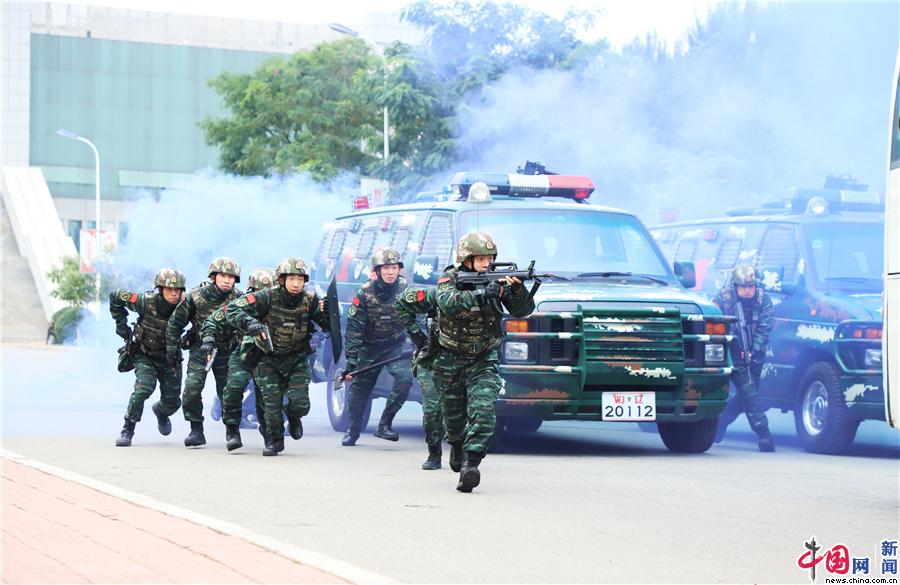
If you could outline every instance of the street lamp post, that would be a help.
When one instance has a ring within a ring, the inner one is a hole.
[[[77,140],[86,144],[92,149],[95,159],[95,191],[96,239],[98,254],[102,250],[101,233],[100,181],[100,161],[98,149],[91,141],[73,132],[63,129],[58,129],[56,133],[61,137]],[[95,265],[96,283],[95,299],[98,305],[98,310],[97,314],[99,319],[100,287],[100,275],[99,270]]]
[[[383,61],[383,73],[384,93],[386,98],[387,88],[387,62],[382,48],[374,42],[365,37],[361,36],[359,32],[347,26],[337,23],[330,23],[329,28],[338,33],[361,39],[369,45]],[[389,141],[389,114],[386,102],[383,111],[383,135],[384,139],[383,146],[383,164],[387,166],[390,152]]]

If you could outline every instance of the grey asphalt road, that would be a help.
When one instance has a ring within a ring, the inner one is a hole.
[[[803,452],[795,442],[787,415],[773,414],[779,452],[760,455],[745,424],[737,424],[726,440],[701,456],[669,454],[655,434],[640,432],[635,425],[551,422],[534,435],[507,437],[502,450],[484,460],[482,485],[471,495],[455,492],[456,476],[446,467],[429,472],[418,469],[425,456],[417,404],[405,407],[397,426],[402,439],[394,444],[365,435],[356,448],[342,448],[324,416],[322,387],[313,387],[314,411],[305,421],[306,436],[299,442],[288,439],[286,451],[277,458],[261,457],[261,441],[256,431],[244,431],[245,448],[229,455],[224,448],[224,430],[220,423],[207,423],[207,447],[187,450],[182,444],[188,425],[176,419],[172,436],[158,436],[152,414],[139,424],[133,448],[113,447],[132,378],[114,373],[114,357],[86,349],[53,350],[5,346],[2,358],[3,448],[184,508],[234,523],[271,537],[338,558],[404,582],[580,583],[585,582],[709,582],[808,583],[808,575],[795,564],[811,535],[827,548],[841,542],[853,556],[879,559],[881,539],[897,539],[900,515],[900,435],[867,421],[850,456],[818,456]]]

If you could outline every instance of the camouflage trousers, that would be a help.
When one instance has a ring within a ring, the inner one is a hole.
[[[264,406],[265,422],[271,438],[275,440],[284,437],[284,413],[290,420],[305,416],[310,410],[309,392],[310,374],[307,356],[301,353],[282,357],[265,355],[261,358],[255,372],[255,382],[259,388]]]
[[[443,425],[441,392],[435,385],[432,372],[420,366],[417,373],[417,377],[422,393],[423,425],[426,443],[429,447],[439,445],[443,439],[445,434]]]
[[[244,393],[252,379],[252,372],[241,359],[238,351],[234,351],[229,355],[227,381],[223,393],[222,404],[223,422],[227,425],[240,425],[243,414]],[[255,386],[250,391],[256,393],[255,407],[258,421],[262,421],[264,417],[263,402],[258,395],[259,389]]]
[[[348,428],[356,433],[360,432],[362,425],[361,421],[363,412],[369,400],[379,375],[385,366],[393,378],[394,382],[383,412],[382,419],[392,419],[405,403],[412,385],[412,374],[410,362],[406,359],[402,359],[362,373],[354,377],[349,393],[348,404]],[[367,367],[366,361],[361,361],[358,367]]]
[[[205,386],[208,372],[206,372],[207,354],[195,348],[190,350],[182,396],[182,410],[185,420],[191,422],[204,420],[202,398],[202,392]],[[216,392],[221,401],[223,398],[223,391],[227,381],[229,353],[219,351],[213,364],[212,370],[216,385]]]
[[[491,350],[483,356],[473,359],[455,354],[441,347],[431,367],[435,384],[442,394],[444,420],[447,442],[452,443],[462,440],[464,450],[485,455],[496,425],[496,418],[494,404],[499,395],[501,385],[497,350]]]
[[[163,413],[170,416],[176,412],[181,405],[180,390],[182,372],[180,364],[174,367],[168,366],[162,356],[155,358],[138,351],[135,356],[135,382],[133,391],[129,400],[125,417],[130,421],[137,422],[141,420],[145,401],[153,394],[158,380],[160,389],[160,399],[161,409]]]
[[[763,364],[751,364],[749,369],[745,367],[735,367],[731,377],[731,381],[737,391],[730,395],[725,409],[719,416],[719,426],[723,429],[735,421],[742,413],[746,414],[750,427],[760,436],[768,432],[768,421],[761,403],[758,392],[758,386]]]

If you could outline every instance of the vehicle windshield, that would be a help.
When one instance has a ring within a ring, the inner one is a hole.
[[[880,292],[883,288],[883,247],[884,229],[883,224],[863,223],[836,223],[807,225],[804,230],[814,266],[814,273],[823,290],[844,290],[868,292]]]
[[[499,251],[498,261],[516,262],[521,269],[534,259],[536,271],[568,276],[594,272],[626,272],[635,275],[648,275],[670,282],[674,279],[662,258],[656,251],[644,226],[634,217],[618,214],[546,208],[523,210],[492,210],[468,211],[460,214],[461,234],[476,231],[489,233],[497,244]]]

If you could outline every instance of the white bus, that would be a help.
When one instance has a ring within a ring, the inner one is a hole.
[[[897,63],[894,70],[892,112],[889,151],[889,166],[886,193],[885,222],[885,278],[883,298],[883,313],[884,323],[882,343],[886,420],[892,427],[900,429],[900,51],[898,51]]]

